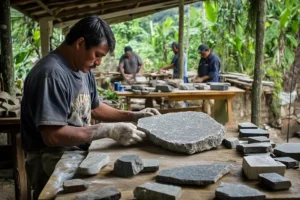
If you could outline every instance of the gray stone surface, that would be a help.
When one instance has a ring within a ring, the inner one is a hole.
[[[156,91],[166,92],[170,92],[173,91],[174,87],[169,85],[156,85]]]
[[[244,157],[243,160],[242,167],[244,172],[248,179],[258,179],[258,175],[262,173],[273,173],[271,172],[277,173],[283,176],[285,172],[286,166],[281,163],[276,161],[272,158],[268,156],[246,156],[248,157]]]
[[[251,153],[249,154],[245,154],[242,156],[271,156],[271,153]]]
[[[287,169],[293,168],[299,165],[299,162],[296,160],[292,158],[288,157],[277,157],[279,158],[275,158],[273,159],[284,164],[284,166],[285,164]]]
[[[88,182],[85,181],[80,179],[71,179],[73,180],[68,180],[64,181],[63,186],[64,192],[69,193],[82,191],[86,190],[89,186]]]
[[[153,143],[170,150],[183,153],[192,154],[203,151],[220,146],[224,137],[225,133],[225,128],[220,124],[213,119],[208,115],[204,113],[196,112],[181,112],[177,113],[170,113],[162,115],[158,115],[150,117],[140,119],[138,122],[138,127],[146,132],[147,136]]]
[[[138,85],[132,85],[131,89],[134,90],[142,90],[146,87],[148,86],[146,85],[140,85],[136,84]]]
[[[103,153],[99,152],[89,152],[87,156],[80,165],[78,169],[78,173],[82,175],[94,175],[98,173],[101,169],[102,168],[109,163],[109,158],[108,154]]]
[[[215,195],[216,195],[216,199],[221,200],[263,200],[266,198],[264,194],[257,190],[242,184],[234,184],[222,182],[218,187],[216,190]]]
[[[77,195],[76,196],[76,200],[118,200],[121,198],[121,194],[115,186],[105,186],[107,187],[98,188],[91,192],[84,192]]]
[[[257,129],[258,127],[254,124],[250,122],[241,122],[243,123],[239,123],[238,126],[239,129]]]
[[[264,153],[271,152],[272,150],[271,144],[269,143],[253,143],[249,144],[240,144],[236,146],[236,150],[240,152],[245,154],[256,153]]]
[[[286,157],[284,156],[290,157],[296,160],[300,161],[300,143],[288,143],[286,144],[278,145],[274,150],[274,154],[279,157]]]
[[[210,89],[213,90],[223,90],[221,91],[225,90],[228,90],[229,88],[229,86],[227,85],[210,85]]]
[[[196,90],[196,89],[192,83],[182,83],[184,84],[180,84],[179,89],[182,90]]]
[[[248,137],[263,136],[269,137],[269,134],[267,130],[259,129],[260,128],[256,129],[240,129],[239,132],[239,137]]]
[[[135,155],[125,155],[127,156],[123,156],[117,160],[114,164],[114,174],[121,177],[129,177],[133,176],[137,174],[141,171],[143,170],[143,163],[139,156]]]
[[[20,109],[20,105],[11,105],[5,102],[4,101],[1,105],[0,103],[0,107],[7,111],[10,111]]]
[[[222,143],[225,147],[231,149],[235,149],[237,144],[238,146],[240,143],[238,138],[225,138]]]
[[[231,165],[226,163],[214,163],[216,164],[206,165],[200,165],[188,166],[177,168],[162,170],[156,178],[157,181],[160,182],[175,184],[186,185],[205,185],[212,184],[216,183],[218,179],[219,179],[230,171],[231,167]]]
[[[290,188],[291,186],[291,182],[286,178],[276,173],[262,173],[264,174],[259,174],[259,183],[263,186],[272,190],[286,190]]]
[[[155,159],[142,159],[144,169],[143,167],[143,170],[141,171],[142,173],[149,172],[155,172],[159,170],[159,161]]]
[[[205,84],[210,85],[216,85],[223,86],[224,85],[231,86],[231,84],[226,82],[208,82]]]
[[[141,90],[136,90],[132,89],[132,92],[135,94],[142,94]]]
[[[268,137],[262,136],[257,136],[255,137],[248,137],[248,142],[249,144],[254,143],[270,143],[270,139]]]
[[[6,102],[6,103],[9,101],[7,100],[11,98],[11,96],[6,92],[2,91],[1,93],[0,91],[0,102]]]
[[[167,83],[175,88],[179,88],[181,86],[179,85],[184,83],[183,79],[169,79],[168,78]]]
[[[181,188],[177,186],[168,185],[156,183],[147,182],[143,184],[134,189],[134,196],[136,199],[143,200],[178,200],[181,195]]]
[[[209,90],[210,88],[210,86],[206,84],[194,84],[194,87],[198,90]]]

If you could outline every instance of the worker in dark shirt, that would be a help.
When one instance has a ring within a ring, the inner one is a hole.
[[[122,55],[120,59],[119,66],[120,71],[122,75],[123,80],[124,80],[128,83],[132,82],[129,80],[136,77],[135,76],[136,74],[140,74],[142,70],[143,63],[141,59],[137,54],[133,52],[131,47],[130,46],[126,46],[124,49],[125,54]]]
[[[221,64],[219,57],[214,53],[213,53],[211,49],[210,49],[205,45],[201,44],[198,48],[198,53],[199,53],[201,57],[198,68],[198,72],[197,74],[192,81],[195,82],[201,83],[210,82],[219,82],[219,75]]]

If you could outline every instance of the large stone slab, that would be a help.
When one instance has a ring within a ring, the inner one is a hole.
[[[272,151],[272,147],[270,143],[252,143],[250,144],[240,144],[236,146],[236,150],[245,154],[254,153],[265,153],[270,152]]]
[[[273,173],[271,172],[277,173],[283,176],[285,172],[286,166],[281,163],[276,161],[272,158],[268,156],[248,156],[243,158],[243,162],[242,167],[244,172],[248,179],[258,179],[258,175],[262,173]]]
[[[136,199],[143,200],[178,200],[181,195],[181,188],[177,186],[168,185],[156,183],[147,182],[143,184],[134,189],[134,196]]]
[[[192,83],[182,83],[181,85],[180,83],[179,89],[182,90],[196,90],[196,89]]]
[[[125,155],[127,156],[123,156],[117,160],[114,164],[114,174],[121,177],[129,177],[133,176],[137,174],[141,171],[143,170],[143,162],[139,156],[135,155]]]
[[[222,182],[218,187],[216,190],[215,195],[216,195],[216,199],[221,200],[263,200],[266,198],[264,194],[257,190],[242,184],[236,184],[226,183]]]
[[[89,183],[83,180],[79,179],[71,179],[73,180],[68,180],[64,181],[63,186],[64,192],[69,193],[77,192],[86,190],[89,186]]]
[[[212,84],[214,85],[210,85],[210,89],[213,90],[218,90],[222,91],[230,89],[229,88],[229,86],[227,85],[218,85]]]
[[[115,186],[108,186],[100,188],[94,190],[91,192],[84,192],[77,195],[76,196],[76,200],[118,200],[121,198],[121,194]]]
[[[149,172],[155,172],[159,170],[159,160],[153,159],[142,159],[144,169],[143,167],[143,170],[141,171],[142,173]]]
[[[143,130],[147,133],[147,137],[154,143],[162,147],[173,151],[186,153],[188,154],[192,154],[203,151],[220,146],[224,138],[225,132],[225,128],[220,124],[213,119],[208,115],[204,113],[196,112],[180,112],[178,113],[170,113],[162,115],[158,115],[150,117],[140,119],[138,122],[138,128]]]
[[[205,185],[212,184],[216,183],[218,179],[219,179],[230,171],[231,167],[231,165],[226,163],[214,163],[216,164],[206,165],[200,165],[188,166],[177,168],[162,170],[156,178],[157,182],[161,182],[173,184],[188,185]]]
[[[243,123],[239,123],[238,126],[239,129],[257,129],[258,127],[254,124],[250,122],[241,122]]]
[[[299,165],[299,162],[296,160],[292,158],[288,157],[277,157],[279,158],[275,158],[273,159],[284,164],[284,166],[285,164],[287,169],[288,169],[296,167]]]
[[[231,149],[235,149],[237,145],[241,144],[240,143],[238,138],[225,138],[222,143],[223,143],[223,145],[227,148]]]
[[[240,138],[247,137],[263,136],[269,137],[269,135],[268,131],[261,129],[257,128],[259,129],[240,129],[239,132],[239,136]]]
[[[108,154],[103,153],[99,152],[89,152],[89,153],[85,159],[80,165],[78,169],[78,173],[82,175],[94,175],[98,173],[101,169],[102,168],[109,163],[109,158]]]
[[[259,174],[259,183],[263,186],[272,190],[286,190],[290,188],[291,186],[291,182],[286,178],[276,173],[262,173],[264,174]]]
[[[279,157],[286,157],[284,156],[290,157],[296,160],[300,161],[300,143],[288,143],[286,144],[278,145],[274,150],[274,154]]]
[[[172,92],[174,89],[174,87],[169,85],[156,85],[156,91],[159,92],[159,91],[162,92]]]

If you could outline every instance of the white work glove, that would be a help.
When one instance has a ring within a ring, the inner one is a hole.
[[[147,135],[143,132],[138,130],[136,126],[130,123],[124,123],[120,122],[122,123],[101,123],[94,134],[93,135],[92,140],[95,140],[100,139],[104,137],[113,139],[119,143],[125,146],[132,145],[130,144],[135,144],[142,141],[146,136]]]
[[[157,115],[161,115],[160,113],[157,109],[153,108],[146,108],[142,110],[137,112],[134,112],[134,121],[136,122],[140,119],[146,117]]]

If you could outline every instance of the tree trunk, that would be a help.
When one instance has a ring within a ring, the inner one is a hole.
[[[166,41],[164,38],[163,43],[163,57],[164,55],[163,59],[166,64],[167,62],[167,52]]]
[[[189,38],[190,22],[190,5],[187,5],[187,30],[186,39],[185,50],[186,48],[185,52],[188,58],[189,48]]]
[[[183,79],[184,73],[184,0],[179,0],[179,79]]]
[[[8,92],[9,94],[13,95],[14,91],[14,74],[13,59],[12,48],[11,31],[10,10],[10,0],[1,0],[0,5],[0,30],[1,36],[0,34],[1,48],[1,59],[0,74],[2,75],[4,86],[4,91]]]
[[[265,31],[266,9],[266,0],[257,0],[257,8],[256,29],[256,39],[255,60],[254,79],[252,89],[252,105],[251,118],[251,122],[257,125],[258,126],[260,125],[260,121],[261,101],[261,93],[262,73],[262,69],[264,57],[264,43]]]

